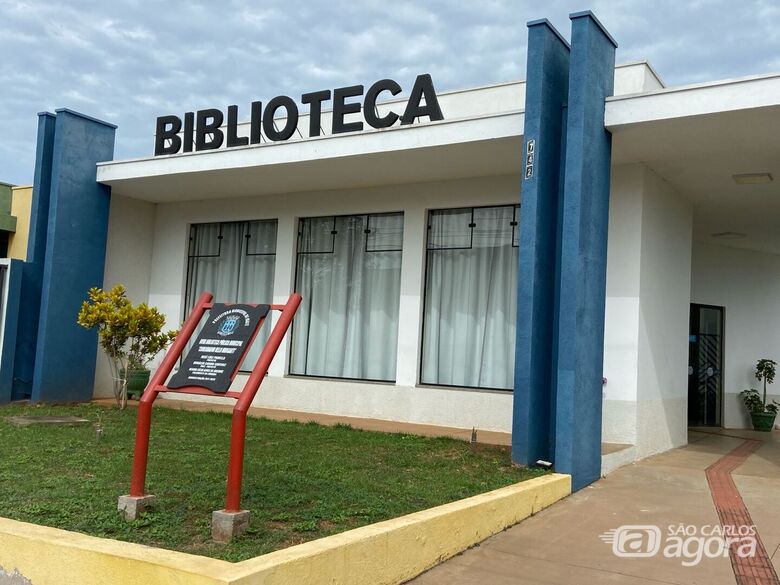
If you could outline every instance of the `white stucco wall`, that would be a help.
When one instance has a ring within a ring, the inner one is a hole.
[[[417,386],[425,252],[426,213],[429,209],[515,203],[520,179],[516,175],[338,191],[315,192],[180,203],[152,204],[120,197],[113,198],[106,268],[105,287],[123,281],[134,301],[146,300],[163,311],[169,327],[177,327],[182,320],[189,224],[203,222],[274,218],[279,222],[273,303],[283,303],[293,288],[297,223],[299,217],[391,211],[404,211],[405,233],[402,261],[397,380],[395,384],[350,382],[286,376],[288,351],[285,341],[257,398],[256,405],[286,409],[503,431],[511,430],[512,393]],[[642,164],[614,167],[610,211],[604,373],[604,441],[635,444],[640,455],[684,443],[687,388],[687,318],[690,278],[690,207]],[[100,356],[96,396],[110,395],[111,388],[106,361]],[[244,377],[239,376],[235,384],[240,388]]]
[[[113,195],[111,200],[104,279],[104,288],[110,288],[120,283],[126,286],[129,298],[135,303],[144,302],[148,299],[154,236],[155,204],[119,196]],[[108,397],[113,396],[111,376],[108,361],[102,351],[98,350],[94,396],[99,397]]]
[[[635,444],[640,458],[685,443],[687,423],[687,347],[692,225],[692,210],[689,202],[643,164],[617,166],[613,168],[611,186],[605,333],[603,432],[604,442]]]
[[[346,382],[285,376],[289,351],[284,341],[254,404],[260,406],[460,427],[507,431],[511,428],[512,392],[465,390],[446,388],[417,387],[425,250],[426,214],[429,209],[516,203],[521,177],[514,175],[443,182],[397,185],[378,188],[288,194],[220,200],[158,204],[154,232],[154,245],[148,298],[150,303],[165,312],[169,326],[177,326],[183,316],[182,300],[186,276],[188,228],[191,223],[275,218],[279,221],[273,302],[284,303],[293,288],[297,223],[299,217],[396,211],[404,211],[404,240],[402,258],[398,356],[396,384]],[[235,382],[239,389],[244,383],[240,375]]]
[[[637,455],[641,458],[687,443],[687,383],[690,285],[691,271],[692,211],[691,203],[648,168],[644,173],[644,185],[640,287],[639,358],[637,372]]]
[[[738,397],[739,392],[748,387],[761,388],[753,375],[757,359],[769,358],[780,362],[780,312],[777,305],[780,300],[780,255],[697,242],[693,246],[693,265],[691,291],[692,302],[724,307],[723,424],[726,428],[751,428],[750,419]],[[780,380],[769,387],[770,397],[780,402]]]
[[[607,281],[605,315],[604,376],[607,380],[604,386],[603,423],[603,441],[613,443],[636,444],[636,414],[639,323],[640,267],[643,189],[643,168],[640,164],[612,167],[607,265]]]

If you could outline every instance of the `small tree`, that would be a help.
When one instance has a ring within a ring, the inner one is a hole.
[[[158,353],[166,348],[173,340],[178,332],[174,330],[163,332],[165,317],[157,309],[144,303],[134,306],[127,297],[125,287],[120,284],[108,291],[97,288],[93,288],[88,291],[88,300],[82,304],[77,320],[78,324],[87,329],[97,328],[101,346],[109,359],[114,383],[114,395],[120,409],[125,408],[127,401],[127,381],[130,370],[142,369]]]
[[[767,404],[767,384],[773,383],[776,373],[776,362],[770,359],[759,359],[756,365],[755,377],[763,383],[763,397],[759,394],[758,390],[752,388],[744,390],[740,394],[747,409],[752,413],[768,413],[777,414],[779,404],[773,400],[771,404]]]

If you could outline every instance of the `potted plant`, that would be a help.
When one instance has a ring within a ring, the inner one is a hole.
[[[768,432],[772,430],[777,413],[779,404],[774,400],[769,404],[767,404],[767,384],[771,384],[774,381],[775,375],[776,362],[769,359],[761,359],[757,362],[755,374],[756,378],[763,382],[763,397],[758,390],[752,388],[744,390],[740,394],[746,407],[750,413],[754,430]]]
[[[115,398],[120,409],[125,407],[129,393],[141,394],[148,382],[150,373],[146,366],[155,355],[166,348],[175,338],[177,331],[164,332],[165,317],[155,308],[144,303],[134,306],[127,297],[125,287],[120,284],[107,291],[95,287],[88,291],[88,300],[83,303],[79,312],[77,321],[79,325],[88,329],[97,328],[101,346],[109,359],[111,365]]]

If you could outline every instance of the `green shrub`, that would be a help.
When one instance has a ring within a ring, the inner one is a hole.
[[[740,394],[746,407],[750,413],[766,413],[777,414],[779,404],[774,400],[769,404],[767,404],[767,384],[773,383],[776,372],[776,362],[770,359],[759,359],[756,365],[755,378],[763,382],[763,398],[757,389],[752,388],[744,390]]]
[[[95,287],[88,291],[88,300],[84,301],[78,314],[77,323],[87,329],[97,329],[101,346],[109,359],[114,380],[114,394],[120,408],[124,408],[127,400],[127,378],[130,370],[143,369],[153,357],[166,348],[178,334],[175,330],[164,332],[165,316],[159,310],[144,303],[134,306],[127,297],[125,287],[119,284],[108,291]]]

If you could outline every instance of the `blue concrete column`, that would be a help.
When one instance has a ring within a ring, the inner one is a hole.
[[[51,184],[36,354],[31,397],[33,401],[80,401],[92,399],[97,346],[97,334],[79,327],[76,322],[77,314],[89,288],[103,285],[103,280],[111,189],[96,182],[96,163],[113,159],[115,126],[66,109],[59,109],[56,113],[51,172]]]
[[[34,175],[31,214],[27,253],[27,262],[38,265],[42,268],[45,258],[51,188],[56,116],[48,112],[38,113],[39,119]]]
[[[561,260],[557,350],[556,426],[554,460],[555,470],[572,475],[573,489],[580,489],[599,478],[601,464],[602,385],[608,218],[610,184],[611,136],[604,126],[605,98],[613,93],[614,68],[616,43],[590,11],[571,14],[572,32],[565,162],[564,203],[562,210]]]
[[[539,460],[550,460],[553,454],[554,414],[553,376],[554,372],[557,267],[558,257],[559,200],[561,195],[564,118],[564,108],[568,93],[569,45],[547,20],[528,22],[528,45],[523,165],[519,258],[517,328],[513,409],[512,455],[514,462],[529,465]]]
[[[19,311],[22,287],[22,273],[24,264],[21,260],[11,259],[2,274],[2,286],[0,290],[5,300],[2,331],[2,350],[0,354],[0,405],[13,400],[14,366],[17,349],[17,338],[19,327]]]
[[[39,114],[32,201],[27,253],[27,259],[22,265],[21,290],[18,309],[18,321],[23,324],[18,329],[16,336],[16,349],[13,362],[3,359],[3,369],[8,364],[13,364],[11,400],[29,399],[31,395],[37,340],[43,273],[48,226],[50,195],[52,163],[56,117],[52,113],[44,112]]]

